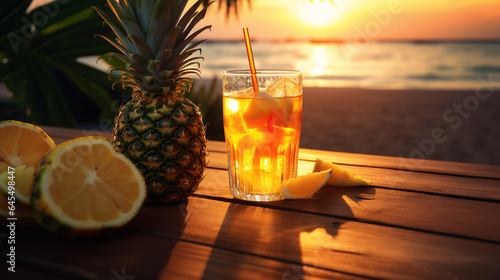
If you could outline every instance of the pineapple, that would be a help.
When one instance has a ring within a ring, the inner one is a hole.
[[[200,73],[198,60],[203,58],[190,56],[201,49],[197,47],[205,40],[189,44],[196,36],[212,26],[206,26],[191,33],[196,24],[204,18],[208,5],[197,11],[204,0],[198,0],[186,11],[187,0],[108,0],[112,13],[93,7],[112,29],[117,38],[115,40],[102,36],[120,52],[106,54],[106,58],[117,58],[125,62],[125,68],[110,68],[110,79],[117,76],[124,87],[132,88],[132,100],[121,107],[118,115],[115,119],[114,138],[113,142],[117,150],[129,157],[139,169],[144,177],[147,185],[147,202],[175,202],[184,200],[198,189],[206,166],[206,133],[199,108],[183,96],[190,91],[193,80],[185,75],[194,74],[200,77]]]

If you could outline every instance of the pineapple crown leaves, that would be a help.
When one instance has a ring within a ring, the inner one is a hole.
[[[116,80],[114,84],[121,83],[123,87],[131,87],[135,93],[139,92],[150,97],[163,93],[167,96],[173,94],[182,95],[190,91],[192,80],[185,75],[194,74],[201,78],[199,69],[200,63],[196,60],[203,60],[202,56],[190,57],[198,51],[202,54],[199,45],[206,40],[190,43],[202,32],[212,27],[209,25],[193,31],[195,27],[205,16],[207,8],[214,2],[211,2],[198,11],[204,0],[198,0],[185,12],[188,0],[108,0],[112,13],[93,7],[97,12],[111,28],[116,37],[113,39],[97,34],[117,49],[120,53],[109,53],[101,58],[116,58],[124,62],[125,67],[110,67],[109,79]]]

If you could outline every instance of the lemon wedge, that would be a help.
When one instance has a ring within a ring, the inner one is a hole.
[[[317,172],[325,170],[332,170],[333,172],[327,183],[329,185],[340,187],[366,186],[370,186],[370,181],[362,178],[354,173],[339,166],[330,162],[328,162],[318,158],[315,163],[313,170],[313,172]]]
[[[328,182],[332,173],[332,170],[324,170],[326,171],[316,172],[310,173],[293,178],[286,181],[281,185],[281,195],[286,199],[305,199],[311,197]]]
[[[33,183],[34,177],[34,166],[19,165],[10,172],[4,172],[0,174],[0,189],[6,194],[13,193],[17,201],[25,205],[29,205]],[[8,178],[13,178],[13,187],[15,187],[15,191],[9,193],[8,182],[11,180]],[[14,176],[9,175],[13,174]]]

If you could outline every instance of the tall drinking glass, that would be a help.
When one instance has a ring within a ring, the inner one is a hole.
[[[259,92],[253,91],[251,72],[243,70],[235,70],[223,72],[223,112],[225,139],[228,152],[228,160],[230,191],[233,196],[240,199],[254,201],[268,201],[281,200],[280,187],[283,181],[296,177],[297,171],[299,144],[302,118],[302,73],[294,70],[263,70],[256,73]]]

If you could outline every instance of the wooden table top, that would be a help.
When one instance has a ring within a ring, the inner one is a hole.
[[[338,188],[327,185],[309,200],[289,200],[267,203],[248,202],[233,199],[229,192],[225,143],[209,140],[209,165],[199,190],[184,203],[161,205],[145,204],[137,216],[123,228],[110,235],[87,240],[67,240],[47,232],[36,224],[18,225],[16,229],[16,273],[7,272],[4,261],[1,279],[278,279],[500,279],[500,166],[495,166],[423,160],[407,160],[400,158],[300,149],[299,174],[311,172],[316,156],[338,164],[372,181],[373,187]],[[57,144],[79,136],[100,135],[111,138],[110,133],[43,127]],[[7,242],[1,242],[3,253]]]

